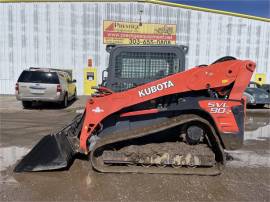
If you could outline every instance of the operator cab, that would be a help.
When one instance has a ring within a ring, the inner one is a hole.
[[[175,73],[180,72],[185,70],[185,55],[188,51],[188,47],[183,45],[159,46],[120,46],[108,45],[106,49],[110,56],[109,61],[109,65],[108,69],[104,70],[102,74],[102,85],[116,92],[122,91],[131,88],[141,85],[148,82],[162,78]]]

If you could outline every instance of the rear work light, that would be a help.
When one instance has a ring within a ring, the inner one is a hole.
[[[57,87],[57,92],[60,92],[61,94],[62,90],[61,85],[58,84]]]
[[[19,85],[20,84],[16,83],[15,88],[16,93],[19,93]]]

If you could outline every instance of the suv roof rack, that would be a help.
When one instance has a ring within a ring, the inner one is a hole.
[[[65,71],[65,70],[53,68],[43,67],[30,67],[29,70],[33,70],[36,71],[34,70],[48,71],[48,72],[53,71]]]
[[[29,71],[37,71],[52,72],[60,72],[69,74],[69,75],[72,79],[72,70],[67,70],[54,68],[42,67],[31,67],[30,66]]]

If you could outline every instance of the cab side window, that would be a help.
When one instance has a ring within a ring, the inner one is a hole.
[[[62,73],[58,73],[59,76],[62,81],[65,81],[66,80],[63,74]]]

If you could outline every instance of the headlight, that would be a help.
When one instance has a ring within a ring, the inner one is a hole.
[[[264,99],[268,98],[268,94],[260,94],[259,97],[260,98]]]
[[[254,103],[255,101],[254,97],[253,96],[249,96],[250,102],[250,103]]]

